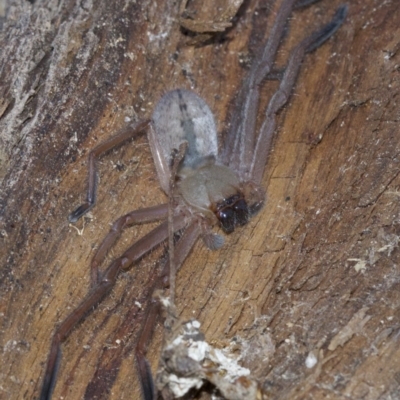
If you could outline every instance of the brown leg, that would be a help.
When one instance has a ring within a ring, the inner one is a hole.
[[[264,77],[271,71],[275,58],[276,53],[280,44],[287,22],[292,10],[295,0],[284,0],[278,12],[270,34],[261,56],[259,60],[253,64],[248,75],[245,80],[237,97],[235,110],[233,114],[230,128],[223,147],[224,151],[222,155],[222,159],[225,165],[236,171],[241,171],[244,167],[249,166],[253,152],[255,140],[255,124],[259,101],[259,85]],[[247,171],[243,171],[240,177],[243,178]]]
[[[133,263],[137,261],[156,246],[165,240],[168,236],[168,222],[166,221],[132,245],[123,255],[111,263],[108,268],[104,271],[98,284],[90,290],[89,294],[85,298],[78,306],[57,328],[52,340],[49,357],[47,363],[40,399],[43,400],[50,400],[56,381],[57,368],[61,357],[61,344],[67,339],[73,328],[87,316],[99,303],[112,288],[116,281],[118,274],[121,270],[127,270]],[[174,225],[177,230],[181,229],[185,226],[184,217],[176,217],[174,220]]]
[[[287,21],[294,7],[299,8],[314,3],[314,0],[284,0],[279,10],[268,40],[258,61],[254,63],[239,93],[230,129],[226,138],[222,156],[222,161],[234,170],[239,171],[240,178],[244,181],[251,179],[256,183],[260,183],[272,141],[275,128],[275,119],[273,114],[280,110],[287,100],[294,85],[300,65],[306,53],[315,49],[333,35],[343,22],[347,11],[347,6],[340,6],[332,21],[319,31],[304,40],[297,46],[288,62],[281,86],[277,93],[271,100],[263,128],[258,138],[255,129],[256,116],[259,104],[259,86],[271,71],[277,51],[286,27]],[[277,98],[278,93],[281,97],[285,89],[285,101],[278,106]]]
[[[293,89],[300,68],[306,53],[313,51],[321,45],[335,33],[342,24],[347,13],[347,6],[345,5],[339,7],[332,20],[321,29],[313,33],[294,48],[290,55],[282,80],[278,89],[272,97],[268,105],[265,118],[260,130],[255,148],[253,152],[247,179],[250,179],[257,184],[261,182],[262,177],[272,143],[273,136],[276,126],[276,122],[275,115],[286,103]],[[264,78],[260,75],[257,80]],[[261,69],[258,74],[264,73]]]
[[[147,128],[149,126],[150,120],[145,120],[137,123],[133,126],[129,126],[121,130],[118,134],[94,148],[89,154],[88,169],[88,183],[87,200],[69,215],[69,221],[73,223],[80,219],[80,218],[94,206],[96,199],[96,186],[97,181],[96,160],[97,157],[121,144]]]
[[[147,348],[152,336],[160,309],[160,304],[158,300],[152,297],[148,306],[146,319],[139,337],[136,347],[136,358],[140,381],[141,383],[143,396],[145,400],[156,400],[156,391],[149,363],[146,358]],[[183,235],[176,246],[174,261],[177,271],[181,266],[200,235],[200,229],[197,223],[195,222],[188,226]],[[153,286],[152,292],[158,289],[163,289],[169,286],[169,261],[164,266],[162,273]]]
[[[159,220],[165,220],[168,215],[168,203],[156,206],[133,211],[117,219],[113,224],[109,232],[97,250],[91,261],[91,286],[94,287],[99,283],[100,276],[99,269],[100,264],[104,261],[105,256],[118,239],[124,229],[135,224],[152,222]]]
[[[176,270],[176,266],[174,262],[175,258],[174,251],[175,253],[174,244],[174,234],[175,230],[173,225],[174,209],[174,198],[176,187],[176,177],[178,169],[180,164],[184,158],[188,147],[188,142],[185,141],[180,145],[178,150],[173,151],[171,162],[171,172],[169,186],[169,193],[168,216],[169,230],[170,232],[168,240],[169,254],[170,265],[169,268],[169,275],[170,273],[169,282],[170,291],[169,298],[171,303],[174,303],[175,299],[175,286]]]

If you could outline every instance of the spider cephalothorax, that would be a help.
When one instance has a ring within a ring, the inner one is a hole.
[[[239,175],[230,168],[222,164],[218,156],[218,148],[217,133],[213,115],[210,109],[203,99],[193,92],[185,89],[176,89],[165,94],[157,104],[152,119],[152,135],[158,139],[152,149],[153,157],[160,160],[160,166],[168,165],[172,149],[178,148],[183,141],[187,143],[186,153],[177,172],[178,192],[188,206],[207,217],[211,224],[213,220],[211,213],[215,216],[225,233],[232,233],[236,227],[245,225],[254,213],[261,208],[264,200],[264,191],[259,187],[253,191],[251,198],[246,198],[246,192],[241,189],[248,186],[248,182],[241,182]],[[158,168],[161,184],[167,180],[164,176],[165,169]],[[164,189],[168,191],[166,184]],[[258,193],[255,199],[254,193]]]

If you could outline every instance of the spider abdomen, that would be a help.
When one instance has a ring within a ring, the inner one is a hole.
[[[156,164],[158,177],[161,185],[165,192],[168,193],[169,187],[171,153],[179,148],[182,143],[187,142],[187,148],[185,156],[182,162],[184,167],[194,168],[205,159],[210,158],[216,158],[218,154],[217,132],[213,114],[205,101],[195,93],[191,91],[183,89],[176,89],[166,93],[157,104],[152,115],[152,125],[149,132],[150,140],[150,145],[153,156],[157,161]]]

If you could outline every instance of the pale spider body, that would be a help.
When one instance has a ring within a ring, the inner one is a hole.
[[[120,272],[127,270],[155,247],[170,238],[170,244],[173,232],[182,232],[171,253],[172,265],[167,261],[150,292],[170,287],[170,270],[179,270],[198,238],[202,237],[209,248],[216,249],[223,244],[222,236],[213,232],[218,223],[226,233],[230,233],[238,226],[244,225],[254,213],[258,211],[265,200],[264,191],[260,186],[276,127],[276,114],[287,102],[295,83],[302,61],[307,53],[316,49],[336,32],[343,22],[347,12],[347,6],[340,6],[330,22],[301,41],[291,52],[284,71],[279,74],[280,85],[266,107],[260,128],[256,131],[256,121],[259,110],[260,84],[269,77],[276,79],[274,71],[274,60],[293,8],[311,4],[317,0],[283,0],[278,11],[267,42],[262,51],[251,67],[236,98],[236,104],[223,145],[219,152],[214,117],[204,100],[194,93],[183,89],[167,92],[156,105],[151,120],[144,120],[126,128],[106,142],[100,144],[89,153],[89,174],[87,200],[69,215],[69,222],[75,222],[95,205],[97,176],[96,171],[96,158],[135,135],[148,128],[149,142],[161,187],[170,198],[168,203],[133,211],[117,219],[95,253],[91,262],[91,286],[85,298],[55,329],[47,362],[40,400],[50,399],[56,382],[57,367],[61,357],[61,346],[79,322],[83,320],[112,289]],[[145,316],[145,321],[136,346],[136,358],[143,395],[146,400],[154,400],[157,396],[151,370],[145,356],[160,309],[160,303],[151,297]],[[101,272],[99,267],[126,227],[153,221],[161,221],[160,225],[133,244]],[[184,154],[180,154],[179,163],[171,154],[181,148],[184,143],[186,147]]]
[[[183,142],[187,142],[187,148],[176,175],[178,193],[185,203],[186,212],[196,216],[203,221],[203,236],[207,245],[214,249],[222,246],[222,236],[209,236],[209,230],[219,222],[223,230],[227,233],[233,232],[236,226],[240,226],[246,224],[251,216],[261,208],[264,198],[264,193],[261,187],[257,187],[246,182],[241,182],[239,175],[228,167],[222,164],[218,157],[218,147],[216,126],[212,112],[203,99],[193,92],[182,89],[177,89],[166,93],[156,105],[152,118],[152,122],[149,131],[149,142],[155,163],[160,184],[166,193],[169,193],[171,153],[180,146]]]

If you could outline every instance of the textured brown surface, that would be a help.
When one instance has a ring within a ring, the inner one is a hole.
[[[177,278],[177,307],[184,318],[199,317],[208,339],[222,346],[234,338],[246,363],[274,399],[380,399],[397,398],[400,379],[399,328],[400,282],[398,269],[400,158],[399,128],[400,58],[400,11],[397,1],[349,0],[349,17],[334,38],[305,60],[291,103],[280,115],[278,133],[264,179],[269,202],[259,215],[246,227],[229,236],[220,252],[210,252],[199,242]],[[66,217],[85,197],[87,152],[126,124],[126,117],[135,120],[150,116],[154,104],[165,91],[177,87],[192,88],[206,99],[218,119],[220,133],[226,128],[231,101],[246,70],[247,60],[254,56],[270,26],[276,10],[268,1],[245,1],[233,28],[221,39],[199,48],[184,46],[187,39],[179,29],[178,18],[179,5],[174,1],[109,2],[72,2],[21,3],[25,9],[14,9],[2,33],[0,71],[0,176],[4,177],[1,188],[0,243],[0,341],[1,347],[0,398],[25,399],[37,398],[54,326],[68,314],[85,295],[89,281],[89,264],[94,248],[105,235],[111,221],[131,209],[160,203],[166,199],[158,185],[145,135],[102,159],[98,205],[92,210],[92,219],[71,228]],[[134,302],[145,304],[147,282],[164,249],[159,249],[119,279],[114,292],[75,330],[63,348],[63,357],[54,398],[140,399],[132,349],[144,313]],[[305,35],[330,18],[340,1],[325,1],[295,13],[280,60],[285,61],[288,50]],[[110,255],[110,260],[151,227],[131,228]],[[159,326],[150,356],[155,367],[162,330]],[[317,366],[308,370],[304,360],[312,353],[318,358]],[[262,95],[266,102],[276,83],[267,83]]]

